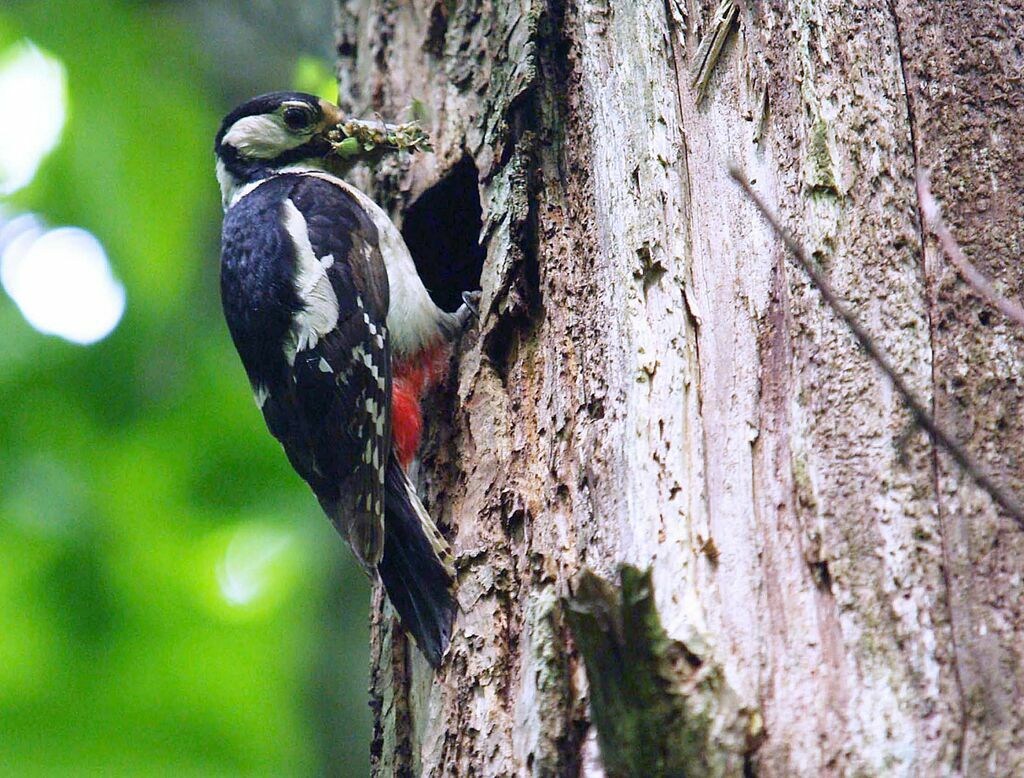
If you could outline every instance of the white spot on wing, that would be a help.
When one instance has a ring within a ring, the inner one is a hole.
[[[432,547],[449,576],[454,578],[455,572],[451,559],[451,550],[424,507],[407,476],[403,473],[404,486],[410,503]]]
[[[319,361],[318,366],[320,371],[326,373],[332,373],[333,371],[330,364],[327,362],[325,358],[321,357]]]
[[[255,385],[253,391],[254,399],[258,408],[261,410],[269,396],[269,392],[267,388],[261,385]]]
[[[377,335],[377,328],[375,324],[371,321],[369,314],[364,312],[363,315],[363,320],[366,327],[370,335],[373,336]]]
[[[382,377],[377,366],[372,360],[372,356],[364,351],[362,355],[363,362],[373,375],[375,381],[378,385],[382,385]]]
[[[295,204],[290,199],[283,202],[284,224],[294,244],[296,256],[294,284],[299,298],[304,304],[304,309],[293,316],[292,330],[293,342],[286,344],[286,356],[290,364],[294,364],[295,352],[315,347],[319,339],[336,327],[339,313],[339,304],[324,266],[315,255],[309,238],[306,220]]]

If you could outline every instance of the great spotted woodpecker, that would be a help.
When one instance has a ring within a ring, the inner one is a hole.
[[[449,642],[456,606],[453,594],[455,576],[451,551],[423,506],[404,470],[416,453],[421,429],[420,404],[424,391],[442,377],[452,339],[470,323],[478,296],[469,296],[455,314],[440,310],[429,297],[402,237],[385,212],[366,195],[326,170],[332,146],[325,135],[343,119],[339,108],[305,93],[283,92],[255,97],[225,117],[215,140],[216,165],[225,211],[222,236],[221,293],[226,322],[270,432],[280,441],[292,466],[313,490],[321,506],[369,574],[376,570],[403,624],[432,665],[438,665]]]

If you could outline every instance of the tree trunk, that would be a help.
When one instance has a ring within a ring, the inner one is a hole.
[[[729,162],[741,167],[939,420],[1009,490],[1024,494],[1024,336],[968,290],[921,227],[914,175],[927,167],[951,227],[974,262],[1011,297],[1024,290],[1024,92],[1021,87],[1022,2],[773,1],[339,0],[341,104],[359,114],[392,117],[419,100],[437,152],[359,177],[394,213],[439,300],[482,286],[482,322],[462,340],[446,389],[435,397],[418,475],[421,492],[458,554],[461,610],[449,656],[436,674],[406,641],[378,591],[373,608],[373,766],[376,775],[704,775],[1024,775],[1024,605],[1021,598],[1024,534],[912,424],[911,414],[726,174]],[[482,206],[484,258],[474,252],[476,196]]]

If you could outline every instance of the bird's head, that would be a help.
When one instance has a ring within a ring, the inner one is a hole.
[[[299,92],[275,92],[252,98],[231,111],[224,119],[215,139],[217,175],[225,205],[230,202],[234,193],[244,185],[268,176],[289,165],[308,165],[319,166],[333,148],[325,135],[344,118],[338,107],[312,95]]]

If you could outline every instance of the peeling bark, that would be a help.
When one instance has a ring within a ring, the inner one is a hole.
[[[485,249],[481,327],[464,338],[447,387],[436,396],[418,471],[420,489],[458,554],[461,611],[449,657],[436,675],[404,639],[379,592],[373,608],[373,763],[375,775],[597,775],[601,770],[586,668],[560,605],[582,567],[614,581],[623,562],[651,572],[656,613],[669,641],[700,650],[745,711],[760,711],[765,733],[746,769],[765,775],[1008,775],[1024,773],[1024,600],[1020,597],[1024,536],[921,434],[907,434],[910,415],[727,177],[727,163],[740,165],[941,422],[1011,490],[1024,495],[1024,335],[978,300],[922,232],[914,183],[919,166],[931,168],[933,189],[968,256],[1009,296],[1024,292],[1024,172],[1021,7],[978,0],[943,4],[882,0],[567,2],[559,0],[338,0],[341,104],[359,115],[398,116],[418,100],[437,153],[353,175],[401,220],[406,209],[469,156],[477,170]],[[445,282],[476,285],[471,262]]]

